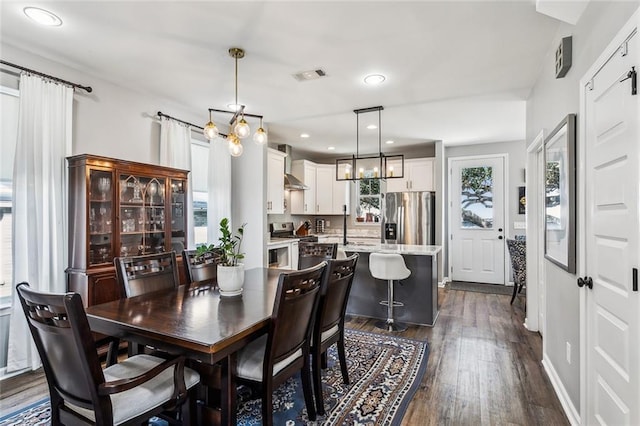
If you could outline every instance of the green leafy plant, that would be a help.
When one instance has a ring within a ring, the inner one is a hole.
[[[240,260],[244,259],[245,254],[241,252],[241,247],[244,231],[245,223],[240,227],[237,230],[235,235],[232,234],[229,228],[229,218],[223,218],[220,223],[220,230],[221,236],[219,240],[221,244],[217,247],[222,250],[222,255],[220,265],[227,266],[237,266]]]

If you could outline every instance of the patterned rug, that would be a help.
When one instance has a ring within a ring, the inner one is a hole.
[[[304,425],[399,425],[408,405],[416,391],[426,370],[429,349],[426,341],[419,341],[392,336],[346,329],[345,333],[348,368],[351,385],[347,387],[342,382],[335,344],[329,350],[329,368],[323,371],[324,397],[326,416],[318,416],[316,422],[309,421],[305,407],[300,377],[292,377],[274,392],[273,405],[274,424],[287,426]],[[0,426],[19,425],[49,425],[49,405],[48,398],[13,413],[0,417]],[[238,425],[261,425],[261,400],[252,396],[248,388],[239,388]],[[164,425],[159,420],[156,425]]]

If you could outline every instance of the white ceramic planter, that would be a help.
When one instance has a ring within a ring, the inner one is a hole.
[[[243,290],[244,276],[244,264],[240,264],[236,266],[229,266],[217,265],[217,281],[221,296],[236,296],[241,294]]]

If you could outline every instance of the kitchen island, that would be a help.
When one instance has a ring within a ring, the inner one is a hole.
[[[402,255],[407,267],[412,272],[410,277],[394,284],[394,297],[395,301],[404,303],[404,306],[394,308],[395,321],[414,324],[434,326],[438,313],[438,283],[437,256],[441,250],[441,246],[431,246],[365,243],[367,244],[349,244],[345,246],[340,245],[339,249],[350,255],[355,252],[360,254],[347,307],[347,314],[386,320],[387,307],[378,303],[383,300],[387,300],[387,282],[375,279],[371,276],[369,268],[369,253],[396,253]]]

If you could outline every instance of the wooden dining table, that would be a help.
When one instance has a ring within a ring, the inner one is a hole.
[[[96,332],[118,337],[123,340],[149,346],[174,354],[183,354],[190,360],[189,365],[200,373],[205,403],[200,408],[199,423],[236,425],[237,397],[235,378],[236,352],[254,339],[267,332],[279,276],[284,271],[270,268],[257,268],[246,270],[242,296],[221,297],[218,290],[208,285],[193,284],[180,286],[176,290],[156,292],[88,307],[86,311],[91,329]]]

